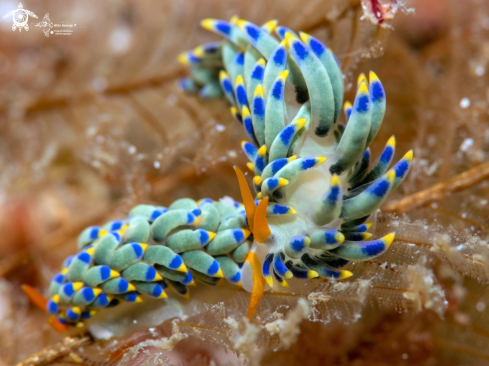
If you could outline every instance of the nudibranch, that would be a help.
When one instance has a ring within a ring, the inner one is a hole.
[[[380,129],[386,107],[384,88],[375,73],[359,76],[354,103],[343,102],[343,76],[336,57],[321,41],[305,33],[296,33],[272,20],[260,27],[235,17],[229,22],[207,18],[201,23],[204,28],[224,37],[223,41],[205,44],[179,56],[179,60],[189,68],[189,76],[179,83],[186,92],[198,93],[203,98],[224,97],[230,106],[231,113],[244,127],[248,140],[242,143],[242,149],[250,161],[247,166],[253,174],[253,195],[241,170],[235,166],[243,204],[227,197],[218,201],[181,199],[166,207],[139,204],[130,211],[127,219],[85,229],[78,238],[79,253],[67,259],[51,282],[48,300],[27,285],[24,290],[33,301],[52,315],[49,322],[60,332],[71,325],[82,326],[85,320],[101,309],[125,302],[140,302],[146,297],[165,298],[168,285],[183,297],[189,296],[188,287],[197,281],[215,286],[222,278],[252,293],[247,316],[252,317],[265,290],[288,286],[288,280],[314,278],[342,281],[353,274],[343,269],[348,263],[369,260],[384,253],[394,241],[395,232],[374,240],[368,231],[371,226],[368,219],[382,204],[390,192],[399,186],[410,170],[413,157],[412,150],[390,168],[395,148],[395,137],[390,138],[379,158],[372,162],[369,146]],[[346,124],[338,123],[343,108]]]

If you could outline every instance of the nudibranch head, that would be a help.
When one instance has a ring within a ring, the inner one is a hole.
[[[230,22],[208,19],[202,22],[203,27],[224,37],[224,41],[205,44],[179,56],[180,62],[189,67],[190,77],[183,79],[180,85],[188,92],[197,92],[204,98],[223,96],[230,105],[231,113],[244,127],[248,140],[242,143],[242,149],[250,161],[247,165],[253,174],[253,195],[242,171],[235,167],[243,203],[226,198],[219,201],[179,199],[167,207],[140,205],[130,210],[128,219],[112,221],[101,227],[88,227],[78,237],[79,253],[68,258],[50,283],[48,300],[27,285],[24,290],[34,303],[52,315],[49,321],[57,331],[63,331],[70,325],[80,326],[101,309],[115,306],[122,302],[140,302],[147,298],[165,299],[168,286],[184,298],[189,296],[188,287],[197,280],[211,286],[216,285],[222,278],[251,292],[251,298],[247,316],[252,317],[265,290],[277,286],[289,287],[288,280],[318,278],[342,280],[353,275],[342,267],[353,261],[365,261],[384,253],[394,241],[394,232],[378,239],[371,239],[369,217],[408,174],[413,158],[412,150],[390,169],[396,141],[391,136],[377,161],[371,163],[370,144],[380,129],[386,106],[385,92],[379,78],[373,73],[359,76],[354,103],[343,102],[343,76],[336,57],[322,42],[307,34],[294,32],[272,20],[260,27],[235,17]],[[347,125],[338,122],[343,108]]]

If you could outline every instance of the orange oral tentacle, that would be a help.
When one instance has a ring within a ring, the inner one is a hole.
[[[259,243],[263,243],[270,237],[271,233],[266,216],[266,212],[269,200],[267,196],[261,200],[256,210],[254,220],[254,232],[253,230],[255,240]]]
[[[247,217],[250,230],[253,232],[253,226],[256,208],[253,197],[250,190],[245,177],[241,170],[236,166],[234,168],[237,176],[241,194]]]
[[[30,286],[26,284],[22,285],[22,290],[24,293],[34,305],[44,312],[47,312],[47,304],[48,300],[40,293],[37,290]]]
[[[248,308],[247,314],[247,318],[250,319],[252,318],[259,304],[264,293],[265,285],[265,280],[262,275],[261,270],[261,264],[258,258],[252,250],[248,255],[247,260],[250,264],[252,269],[253,285]]]

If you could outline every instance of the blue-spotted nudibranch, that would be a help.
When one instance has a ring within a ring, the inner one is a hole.
[[[218,201],[181,199],[166,207],[139,205],[130,211],[127,219],[85,229],[78,239],[79,253],[67,259],[51,282],[48,300],[27,285],[23,290],[38,305],[51,314],[50,323],[60,332],[72,325],[83,326],[85,320],[100,310],[124,302],[141,302],[146,297],[165,299],[168,286],[184,297],[189,295],[188,287],[197,281],[209,285],[216,285],[222,278],[252,293],[247,318],[253,317],[264,291],[281,286],[287,287],[290,279],[321,278],[340,281],[353,275],[342,268],[349,263],[368,260],[384,253],[394,241],[395,232],[378,239],[371,239],[369,216],[380,207],[390,192],[399,186],[409,172],[413,157],[413,151],[407,152],[402,159],[390,168],[395,148],[395,138],[390,138],[379,158],[372,162],[369,146],[380,129],[386,107],[384,88],[375,73],[359,76],[354,104],[343,102],[343,76],[336,57],[321,41],[305,33],[296,33],[272,20],[261,26],[233,17],[230,22],[208,19],[201,22],[204,28],[224,37],[222,41],[205,44],[179,56],[179,61],[189,67],[189,76],[179,83],[185,91],[198,93],[202,98],[225,97],[233,116],[243,125],[248,140],[242,142],[242,149],[250,161],[247,166],[253,174],[253,196],[241,170],[235,166],[243,203],[227,198]],[[343,108],[347,124],[338,123]]]

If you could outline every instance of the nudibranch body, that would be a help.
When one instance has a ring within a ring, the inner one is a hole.
[[[344,102],[346,125],[338,123],[343,103],[343,77],[337,59],[329,49],[317,39],[302,32],[298,35],[286,27],[277,26],[273,20],[260,27],[233,17],[230,22],[208,19],[202,22],[203,27],[225,37],[224,42],[204,45],[180,56],[180,61],[189,66],[190,77],[182,80],[181,85],[188,92],[198,91],[202,98],[219,96],[219,83],[223,94],[231,106],[231,112],[243,125],[249,140],[242,143],[243,151],[249,159],[248,167],[254,174],[253,183],[256,194],[256,204],[266,200],[268,230],[263,231],[253,214],[254,207],[247,208],[248,222],[256,238],[252,248],[262,266],[262,274],[269,286],[273,286],[274,280],[287,287],[286,279],[294,277],[342,279],[349,277],[351,273],[340,268],[352,261],[368,260],[383,253],[394,241],[394,232],[376,240],[371,240],[366,222],[371,213],[377,210],[392,190],[398,187],[409,171],[413,156],[411,150],[389,170],[395,148],[395,138],[391,136],[380,157],[372,165],[369,146],[380,129],[386,106],[386,99],[383,87],[375,73],[371,72],[368,79],[362,74],[358,79],[356,97],[353,104]],[[251,292],[255,283],[251,261],[243,265],[242,276],[243,287]],[[295,88],[295,102],[287,93],[288,84]],[[247,188],[242,180],[240,185],[246,207]],[[274,30],[279,40],[271,35]]]
[[[203,27],[225,37],[224,41],[206,44],[179,56],[180,61],[189,66],[190,76],[181,81],[182,88],[206,98],[224,96],[231,107],[231,112],[244,127],[249,140],[242,143],[243,151],[249,159],[248,167],[254,175],[252,195],[243,172],[236,168],[243,204],[227,198],[220,201],[181,199],[167,207],[140,205],[131,210],[126,220],[111,222],[101,227],[89,227],[79,237],[79,253],[66,260],[61,271],[52,280],[47,301],[28,287],[26,292],[52,315],[51,322],[59,331],[68,325],[78,325],[102,308],[114,306],[123,301],[134,302],[142,301],[144,297],[165,298],[168,284],[181,295],[188,296],[188,285],[194,284],[194,278],[208,285],[215,285],[222,278],[252,293],[247,317],[252,316],[264,291],[277,285],[287,287],[290,278],[322,278],[341,281],[353,274],[342,268],[350,262],[365,261],[384,253],[394,240],[394,233],[372,240],[367,219],[408,174],[413,157],[412,150],[390,169],[395,147],[395,137],[390,138],[379,158],[372,164],[369,146],[380,128],[386,107],[385,93],[380,81],[372,71],[368,80],[363,74],[359,76],[354,103],[343,103],[343,77],[335,55],[317,39],[304,33],[297,34],[271,20],[261,27],[234,17],[230,22],[208,19],[202,22]],[[338,123],[343,108],[347,124]],[[278,40],[271,34],[275,30]]]

